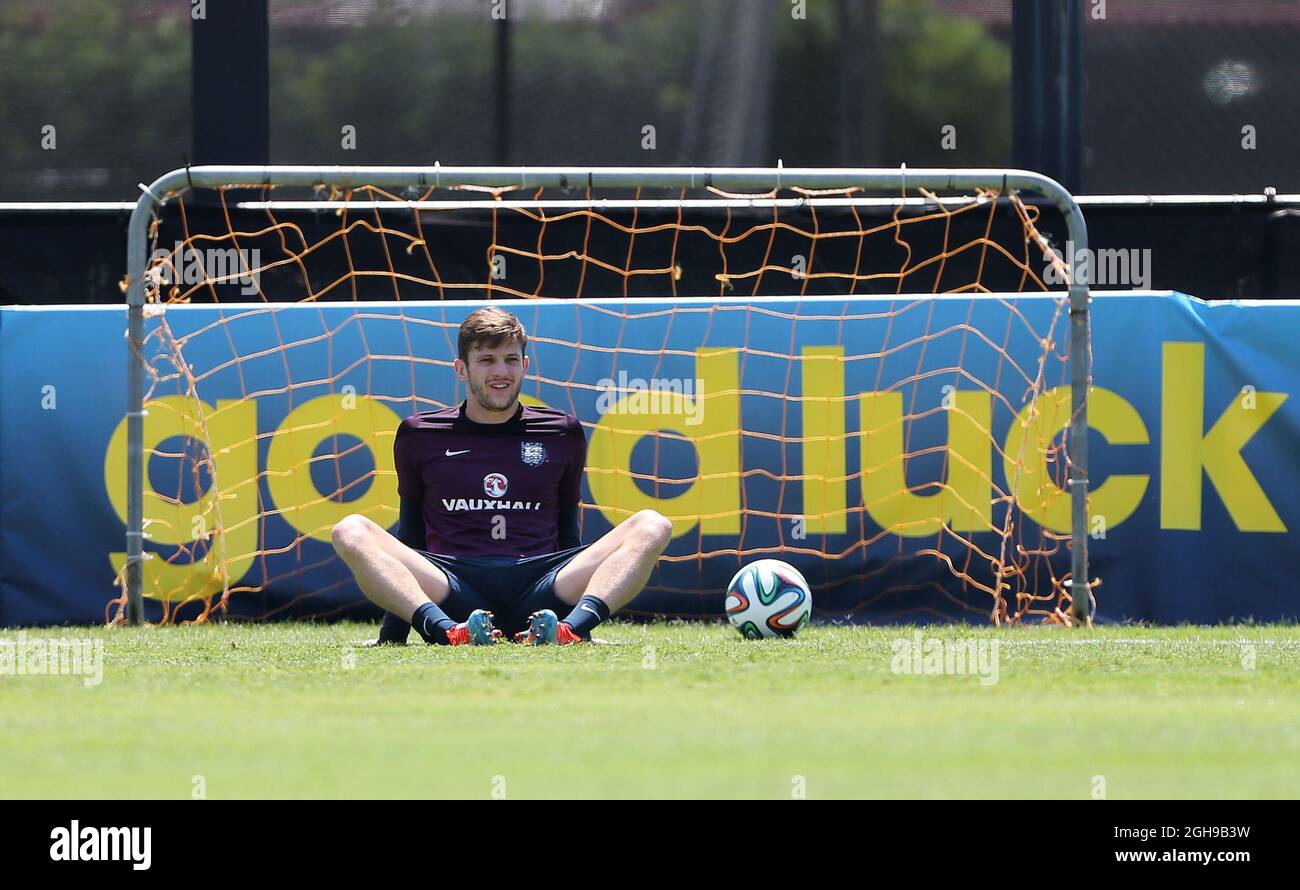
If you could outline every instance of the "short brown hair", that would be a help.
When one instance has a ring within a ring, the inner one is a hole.
[[[503,309],[489,306],[473,311],[460,325],[458,337],[458,353],[461,360],[467,362],[471,350],[476,347],[495,348],[509,340],[517,340],[522,354],[526,353],[528,338],[521,323],[515,315]]]

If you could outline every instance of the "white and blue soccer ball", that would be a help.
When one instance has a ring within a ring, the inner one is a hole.
[[[730,623],[744,636],[751,639],[792,636],[810,620],[812,599],[808,584],[799,571],[787,563],[776,559],[760,559],[745,566],[733,577],[726,590],[725,610]]]

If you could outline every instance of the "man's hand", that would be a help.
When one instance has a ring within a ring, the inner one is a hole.
[[[394,646],[403,646],[407,645],[406,640],[396,641],[375,639],[355,644],[362,648],[370,648]]]

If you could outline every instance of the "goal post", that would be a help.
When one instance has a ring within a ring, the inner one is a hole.
[[[506,191],[578,190],[594,209],[603,205],[589,196],[598,191],[636,190],[632,204],[643,201],[642,190],[663,190],[672,194],[670,206],[688,192],[706,191],[731,197],[754,198],[794,190],[801,203],[812,196],[878,194],[900,209],[913,193],[975,195],[995,201],[1024,192],[1046,200],[1058,210],[1069,232],[1068,301],[1070,410],[1067,425],[1065,490],[1070,498],[1070,577],[1061,583],[1074,589],[1069,597],[1073,624],[1089,624],[1091,604],[1088,582],[1087,443],[1088,388],[1091,381],[1087,230],[1081,210],[1070,194],[1056,181],[1031,171],[988,169],[679,168],[669,167],[434,167],[240,166],[199,166],[175,170],[144,186],[129,223],[126,287],[128,310],[126,445],[127,480],[125,561],[121,575],[126,620],[136,624],[144,619],[145,499],[146,458],[145,425],[149,362],[145,355],[146,320],[151,298],[145,285],[151,265],[149,245],[161,209],[172,196],[191,190],[270,189],[281,187],[325,188],[334,194],[377,193],[392,198],[386,191],[414,190],[424,194],[447,189],[486,192],[496,201]],[[1048,247],[1027,219],[1025,244]],[[419,202],[394,201],[396,207],[418,208]],[[745,274],[728,274],[725,268],[717,278],[741,279]],[[552,258],[540,255],[535,255],[540,265]],[[860,279],[856,267],[847,280]]]

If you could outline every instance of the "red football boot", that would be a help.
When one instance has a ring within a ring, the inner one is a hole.
[[[502,632],[493,626],[493,614],[485,610],[476,609],[468,617],[466,621],[455,625],[447,631],[448,644],[453,646],[466,645],[488,645],[496,643],[502,636]]]
[[[563,645],[590,642],[572,630],[570,626],[559,621],[554,611],[547,608],[531,614],[529,629],[516,634],[514,638],[515,642],[527,645],[535,645],[556,644]]]

